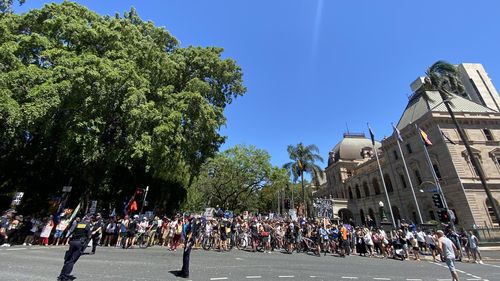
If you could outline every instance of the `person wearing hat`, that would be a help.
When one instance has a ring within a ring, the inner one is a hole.
[[[60,281],[65,281],[72,280],[76,279],[71,273],[75,264],[79,258],[82,254],[87,240],[91,238],[91,233],[92,233],[90,221],[87,217],[80,223],[78,223],[70,239],[68,252],[67,250],[64,257],[64,264],[62,268],[61,272],[57,280]]]
[[[91,236],[92,240],[92,250],[90,254],[93,255],[96,253],[96,249],[100,241],[102,234],[102,226],[103,224],[102,219],[100,214],[98,213],[92,220],[92,232]]]

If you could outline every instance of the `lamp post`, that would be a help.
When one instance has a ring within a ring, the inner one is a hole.
[[[387,221],[387,217],[385,213],[384,207],[384,203],[381,201],[379,201],[380,214],[381,222],[385,222]]]

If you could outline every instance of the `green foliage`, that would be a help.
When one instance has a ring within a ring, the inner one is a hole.
[[[438,91],[443,99],[444,100],[448,99],[452,94],[460,94],[464,92],[464,87],[460,81],[459,74],[456,66],[449,63],[445,61],[440,60],[433,64],[426,72],[425,82],[422,88],[422,94],[426,100],[432,100],[424,91]],[[449,103],[452,104],[451,100]]]
[[[12,12],[12,5],[14,4],[14,0],[0,0],[0,15],[6,13]],[[26,0],[19,0],[19,5],[20,5],[24,4]]]
[[[167,186],[185,186],[198,172],[202,164],[216,153],[225,138],[219,134],[219,128],[225,124],[224,109],[236,97],[245,94],[241,70],[232,59],[222,59],[222,48],[180,47],[177,40],[165,29],[141,20],[134,9],[120,17],[101,16],[75,3],[65,1],[61,4],[50,4],[22,15],[7,13],[0,18],[0,167],[0,188],[33,191],[26,196],[43,193],[36,187],[47,186],[58,189],[72,177],[74,185],[97,194],[115,195],[124,188],[131,190],[135,187],[149,185],[166,193],[158,194],[156,199],[165,204],[182,198],[174,198]]]
[[[287,146],[287,150],[289,157],[292,161],[284,165],[284,169],[288,171],[292,178],[295,183],[300,177],[301,183],[302,195],[302,199],[304,203],[304,206],[307,206],[306,199],[307,201],[307,196],[305,190],[304,174],[310,174],[312,179],[312,183],[318,186],[320,181],[324,176],[323,170],[319,166],[315,164],[318,161],[323,162],[322,158],[319,154],[319,150],[316,145],[312,145],[304,146],[301,142],[295,146],[291,145]]]
[[[268,190],[272,190],[276,191],[280,188],[284,188],[288,182],[286,171],[273,167],[270,163],[270,156],[266,151],[250,146],[235,146],[224,151],[218,154],[213,158],[207,161],[202,167],[200,175],[188,190],[188,198],[184,205],[185,209],[196,210],[200,210],[206,207],[214,207],[218,205],[222,208],[236,211],[247,210],[251,211],[268,210],[270,205],[271,198],[265,194]]]

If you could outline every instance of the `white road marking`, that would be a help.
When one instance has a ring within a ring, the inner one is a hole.
[[[389,278],[372,278],[375,280],[392,280]]]
[[[6,249],[6,251],[13,251],[26,250],[26,248],[14,248],[10,249]]]
[[[343,279],[358,279],[358,277],[353,277],[345,276],[340,277]]]
[[[216,278],[210,278],[210,280],[226,280],[229,278],[225,277],[220,277]]]
[[[291,275],[289,276],[278,276],[278,278],[293,278],[296,276]]]
[[[470,276],[477,279],[481,279],[482,278],[474,275],[472,275]]]
[[[452,281],[452,279],[437,279],[437,281]]]
[[[405,279],[408,281],[422,281],[422,279]]]
[[[246,276],[247,279],[257,279],[262,278],[262,276]]]
[[[470,281],[474,281],[483,280],[481,279],[467,279],[466,280]]]

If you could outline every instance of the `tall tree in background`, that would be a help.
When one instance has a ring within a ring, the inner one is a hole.
[[[441,98],[450,116],[467,151],[469,158],[479,177],[488,199],[493,209],[498,222],[500,222],[500,212],[496,203],[486,182],[486,179],[482,168],[479,162],[476,158],[462,128],[456,119],[455,115],[452,108],[452,101],[453,95],[463,94],[464,88],[460,81],[458,74],[457,67],[444,61],[436,61],[426,72],[425,82],[420,92],[423,98],[429,100],[430,98],[424,91],[435,91],[439,92]]]
[[[242,71],[233,59],[221,59],[223,49],[215,47],[180,47],[178,41],[165,29],[142,20],[133,8],[122,16],[101,16],[78,4],[65,1],[60,4],[49,4],[21,15],[10,12],[3,13],[0,18],[0,159],[0,194],[20,190],[25,191],[26,203],[39,204],[66,184],[69,178],[73,178],[73,194],[87,190],[104,201],[113,200],[117,204],[137,187],[150,186],[150,197],[165,206],[176,206],[183,198],[183,190],[197,174],[202,164],[216,153],[225,139],[218,131],[225,123],[224,109],[235,98],[244,94],[246,90],[242,83]]]
[[[301,181],[301,187],[304,207],[306,218],[308,214],[307,202],[304,183],[304,173],[310,174],[312,179],[312,183],[319,186],[319,182],[323,177],[323,170],[315,163],[318,161],[323,163],[323,158],[319,154],[319,150],[317,146],[313,144],[313,145],[304,146],[303,143],[300,143],[295,146],[291,145],[287,146],[287,150],[289,157],[292,161],[284,165],[284,168],[289,171],[293,178],[294,183],[299,177]]]
[[[272,166],[270,162],[270,156],[267,151],[250,146],[244,146],[240,145],[230,148],[218,154],[214,157],[210,159],[203,165],[199,176],[188,190],[189,195],[184,206],[186,209],[197,210],[207,207],[214,207],[217,205],[224,209],[236,211],[251,210],[249,211],[269,210],[268,202],[263,204],[259,200],[263,188],[276,188],[287,185],[283,183],[283,171]]]

